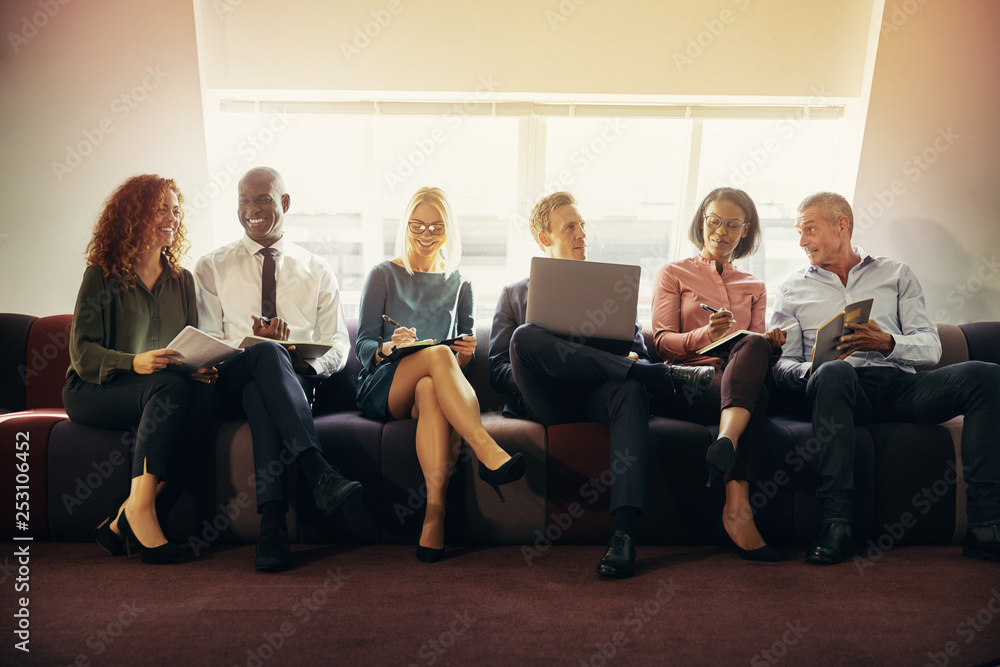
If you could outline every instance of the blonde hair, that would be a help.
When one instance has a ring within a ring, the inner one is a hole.
[[[540,232],[547,232],[551,231],[549,217],[550,213],[560,207],[566,205],[572,205],[576,203],[574,196],[568,192],[560,191],[551,194],[545,197],[535,204],[530,215],[530,224],[531,232],[535,241],[544,252],[545,248],[539,238]]]
[[[444,227],[445,240],[440,250],[441,264],[445,274],[449,275],[456,270],[461,260],[461,242],[459,229],[445,194],[441,189],[434,187],[422,187],[414,193],[407,205],[398,233],[395,246],[395,255],[401,259],[404,268],[412,275],[413,270],[409,260],[409,249],[410,237],[408,233],[408,225],[415,208],[421,204],[428,204],[434,207],[441,216]]]

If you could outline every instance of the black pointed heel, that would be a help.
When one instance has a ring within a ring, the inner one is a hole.
[[[519,479],[524,475],[526,467],[525,461],[523,457],[520,453],[515,453],[508,461],[495,470],[489,469],[480,462],[478,472],[480,479],[492,486],[500,498],[502,502],[506,501],[499,487],[501,485],[515,481]]]
[[[127,519],[127,510],[123,510],[118,520],[119,528],[125,539],[127,558],[132,559],[132,542],[138,543],[139,554],[143,563],[148,564],[166,564],[175,563],[180,560],[181,551],[177,546],[169,542],[156,547],[147,547],[138,540]]]
[[[743,560],[759,562],[777,562],[781,560],[781,556],[779,552],[768,544],[753,550],[747,550],[740,547],[734,542],[730,536],[726,533],[727,539],[733,551]]]
[[[124,539],[118,535],[111,529],[111,525],[118,517],[118,515],[126,499],[124,498],[118,502],[110,515],[96,527],[98,532],[95,538],[96,543],[100,546],[112,556],[117,556],[122,555],[125,551],[125,546]]]
[[[436,563],[443,559],[445,550],[444,547],[435,549],[437,548],[426,547],[418,545],[416,548],[416,558],[421,561],[427,563]]]
[[[724,436],[717,439],[708,449],[706,455],[706,463],[708,468],[709,476],[706,486],[711,487],[714,481],[720,473],[728,473],[735,467],[736,461],[736,456],[735,449],[731,440]]]

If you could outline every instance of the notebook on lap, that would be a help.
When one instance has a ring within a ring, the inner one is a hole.
[[[526,322],[539,326],[575,342],[586,344],[615,354],[628,355],[635,333],[640,272],[639,266],[588,261],[532,257],[529,277]]]

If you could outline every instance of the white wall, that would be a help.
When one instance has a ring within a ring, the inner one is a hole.
[[[156,173],[177,179],[183,191],[201,186],[207,180],[205,143],[193,11],[190,0],[156,2],[53,0],[5,0],[0,7],[0,119],[0,174],[0,280],[4,286],[0,311],[45,315],[72,311],[84,265],[83,252],[104,199],[126,178],[137,173]],[[209,241],[198,215],[187,220],[194,241],[203,251]],[[81,157],[67,157],[67,145]]]
[[[42,315],[71,311],[84,263],[82,254],[103,199],[127,176],[151,171],[177,178],[187,192],[205,191],[207,179],[200,75],[209,87],[269,86],[295,88],[468,90],[479,74],[494,74],[505,92],[615,92],[627,94],[698,94],[702,93],[808,95],[819,81],[831,95],[860,95],[864,48],[857,41],[867,35],[871,3],[693,1],[624,3],[514,0],[503,3],[398,0],[402,9],[360,55],[348,62],[339,49],[389,1],[360,0],[333,8],[308,0],[290,0],[280,6],[260,0],[167,0],[160,2],[48,0],[59,12],[47,17],[39,0],[7,0],[0,5],[0,198],[0,252],[1,310]],[[994,205],[1000,172],[1000,48],[992,33],[1000,21],[1000,5],[992,0],[952,3],[887,0],[884,21],[902,23],[880,41],[855,201],[859,214],[858,241],[873,252],[893,255],[912,263],[923,280],[934,317],[948,322],[1000,318],[1000,275],[978,282],[1000,250],[1000,226]],[[736,17],[689,67],[677,68],[671,58],[726,8]],[[932,148],[939,131],[950,127],[958,137],[916,181],[910,156]],[[190,217],[195,257],[213,246],[205,214]],[[55,174],[53,162],[66,162],[67,145],[98,143],[70,173]],[[861,217],[886,199],[894,181],[906,190],[869,223]],[[552,29],[545,12],[575,8],[574,12]],[[206,61],[199,65],[195,34],[196,11]],[[127,109],[119,99],[133,93],[146,98]],[[147,67],[165,74],[160,82],[149,77]]]
[[[1000,319],[1000,92],[1000,44],[994,35],[1000,23],[1000,4],[992,0],[970,0],[956,3],[888,1],[885,8],[854,203],[856,218],[855,240],[869,252],[896,257],[912,265],[925,290],[930,313],[935,320],[954,323]]]
[[[824,85],[831,96],[858,96],[873,0],[840,3],[794,0],[632,0],[624,2],[593,0],[364,0],[324,3],[313,0],[287,0],[278,6],[265,0],[199,0],[201,21],[213,51],[205,72],[207,88],[269,88],[395,91],[470,91],[481,76],[494,78],[501,93],[692,95],[707,94],[812,96],[814,86]]]

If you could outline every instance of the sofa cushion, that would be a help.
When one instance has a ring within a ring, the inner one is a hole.
[[[966,338],[968,346],[968,359],[983,361],[1000,364],[1000,322],[977,322],[959,325]]]
[[[357,320],[352,318],[347,321],[350,346],[345,368],[338,373],[332,375],[321,383],[316,391],[313,407],[313,414],[317,416],[338,412],[358,410],[356,401],[358,375],[362,367],[356,356],[354,344],[356,340],[357,330]]]
[[[50,435],[48,449],[50,473],[49,516],[52,540],[93,540],[96,526],[106,518],[116,502],[120,501],[129,493],[131,474],[131,440],[128,433],[95,428],[74,423],[68,419],[55,425]]]
[[[463,449],[469,461],[459,470],[464,476],[465,497],[463,510],[467,518],[465,529],[467,541],[472,544],[533,544],[546,529],[547,493],[547,441],[545,428],[536,422],[507,418],[496,412],[488,412],[481,415],[484,428],[508,454],[520,453],[526,460],[526,471],[523,479],[501,486],[506,501],[501,502],[493,489],[478,478],[478,461],[466,444]]]
[[[955,533],[958,474],[955,462],[955,451],[951,435],[944,426],[907,423],[880,423],[867,426],[875,445],[875,505],[873,542],[879,550],[886,551],[886,545],[917,544],[946,544],[952,542]]]
[[[33,324],[28,336],[26,352],[27,365],[30,370],[27,374],[26,408],[63,408],[62,389],[66,381],[66,373],[69,366],[69,345],[72,316],[67,314],[38,318]]]
[[[810,422],[787,417],[772,417],[767,422],[767,444],[762,462],[762,471],[769,471],[750,488],[750,502],[755,512],[758,527],[767,540],[782,544],[804,544],[814,539],[822,527],[823,513],[822,502],[814,495],[821,481],[814,462],[820,440],[814,437]],[[871,433],[865,428],[856,426],[853,507],[853,527],[855,541],[868,539],[872,532],[875,495],[874,484],[874,445]]]
[[[381,542],[392,544],[409,544],[416,545],[419,538],[426,505],[426,488],[415,449],[416,420],[404,419],[386,422],[382,427],[382,432],[379,467],[382,474],[382,490],[379,509],[381,532]],[[467,450],[463,450],[451,475],[446,497],[445,539],[447,544],[460,544],[465,542],[465,517],[464,496],[465,476],[461,471],[467,464],[470,455]]]
[[[53,428],[62,423],[69,423],[65,411],[53,409],[38,409],[0,415],[0,441],[5,460],[0,469],[0,487],[10,494],[8,502],[0,503],[1,537],[30,536],[36,539],[52,539],[49,513],[51,505],[50,493],[60,488],[52,479],[52,475],[62,464],[50,466],[49,455],[50,434]],[[22,493],[26,491],[28,495],[26,499],[22,496],[15,497],[15,493]],[[20,511],[27,512],[27,518],[21,515]],[[27,507],[17,505],[27,501]]]
[[[0,317],[0,412],[12,412],[26,409],[26,374],[29,369],[25,355],[28,343],[28,337],[31,326],[37,318],[33,316],[20,314],[2,313]],[[40,364],[47,363],[43,358],[35,362]]]
[[[303,484],[299,486],[298,501],[299,541],[311,542],[361,544],[378,543],[380,539],[380,518],[383,483],[381,472],[381,456],[383,424],[361,417],[357,411],[350,411],[316,417],[315,424],[325,458],[347,478],[362,483],[364,490],[360,498],[337,510],[327,517],[320,517],[310,490]]]
[[[650,422],[650,455],[647,467],[647,483],[644,513],[637,527],[636,539],[642,544],[705,544],[710,538],[714,513],[712,493],[706,486],[705,454],[713,438],[711,429],[702,425],[670,418],[654,417]],[[552,543],[573,544],[596,544],[608,542],[613,521],[610,512],[609,484],[615,476],[609,457],[610,428],[601,424],[580,423],[549,426],[548,497],[546,536]]]
[[[937,326],[939,336],[942,346],[942,355],[940,361],[933,366],[927,366],[917,367],[918,373],[969,360],[969,348],[967,344],[966,337],[959,326],[939,322]]]

